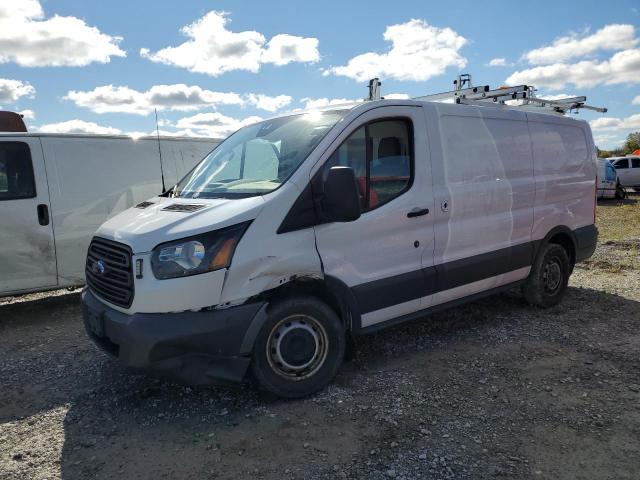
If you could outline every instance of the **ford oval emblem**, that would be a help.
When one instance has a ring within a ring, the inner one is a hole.
[[[104,263],[103,260],[99,260],[93,264],[93,272],[101,275],[105,273],[106,268]]]

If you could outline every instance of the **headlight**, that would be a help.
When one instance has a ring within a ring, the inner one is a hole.
[[[181,277],[199,274],[228,267],[231,262],[235,249],[250,222],[246,222],[231,227],[179,240],[160,244],[153,250],[151,258],[152,271],[157,279],[164,279]]]

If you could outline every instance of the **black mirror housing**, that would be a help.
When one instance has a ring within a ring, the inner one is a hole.
[[[343,166],[335,166],[330,168],[323,186],[324,194],[322,201],[322,211],[329,221],[338,222],[348,222],[356,220],[360,217],[361,213],[360,200],[357,183],[354,170],[352,168]]]

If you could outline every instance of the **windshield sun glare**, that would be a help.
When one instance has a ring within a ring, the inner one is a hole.
[[[242,128],[224,141],[176,185],[173,196],[184,198],[239,198],[266,194],[276,189],[289,178],[328,132],[346,113],[346,111],[335,111],[323,112],[315,111],[308,113],[277,118],[261,122]]]

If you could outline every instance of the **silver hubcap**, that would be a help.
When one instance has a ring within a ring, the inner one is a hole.
[[[283,319],[276,324],[270,333],[267,343],[267,359],[274,372],[290,380],[300,380],[310,377],[318,371],[326,359],[328,348],[328,336],[323,326],[313,317],[306,315],[293,315]]]
[[[561,284],[562,278],[562,273],[561,268],[559,262],[555,259],[550,259],[545,265],[543,271],[543,278],[545,291],[550,294],[556,293],[559,288]]]

